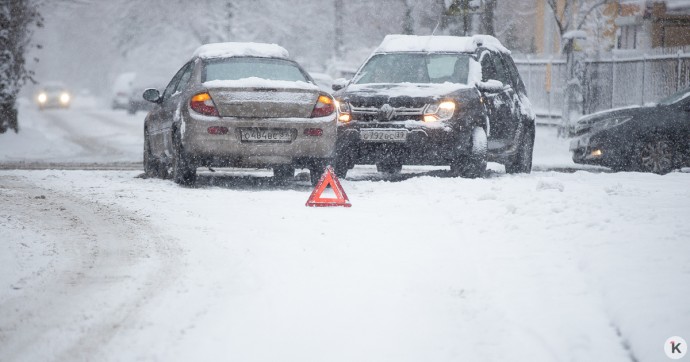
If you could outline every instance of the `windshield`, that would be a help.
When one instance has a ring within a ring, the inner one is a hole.
[[[664,98],[659,101],[659,104],[666,105],[670,105],[688,97],[690,97],[690,88],[686,88],[676,93]]]
[[[302,81],[307,82],[308,80],[301,70],[291,61],[281,59],[243,57],[237,58],[214,59],[209,61],[205,66],[203,77],[203,82],[214,80],[236,80],[253,77],[272,80],[293,81]]]
[[[440,54],[418,53],[394,53],[390,54],[380,54],[373,56],[361,70],[354,83],[358,84],[375,83],[442,83],[446,82],[467,84],[469,69],[470,54]]]

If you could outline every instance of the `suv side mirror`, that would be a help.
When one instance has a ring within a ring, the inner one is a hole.
[[[339,79],[335,79],[332,85],[332,89],[335,91],[337,91],[346,87],[349,81],[344,78],[337,78]]]
[[[500,81],[492,79],[490,79],[485,82],[479,82],[475,85],[480,91],[485,92],[499,92],[503,90],[504,88],[504,84]]]
[[[150,102],[155,103],[160,103],[161,99],[160,93],[157,89],[153,88],[147,88],[143,93],[143,99]]]

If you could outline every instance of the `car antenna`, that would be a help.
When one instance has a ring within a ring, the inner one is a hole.
[[[440,24],[441,20],[440,17],[435,27],[432,32],[431,36],[434,36],[436,31],[438,28]]]

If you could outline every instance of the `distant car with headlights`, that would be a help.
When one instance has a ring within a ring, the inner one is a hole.
[[[41,111],[48,108],[60,108],[64,109],[69,108],[72,100],[72,96],[69,90],[61,83],[52,82],[43,84],[36,93],[35,100],[38,107]]]
[[[640,171],[664,174],[681,167],[690,166],[690,88],[686,88],[651,105],[622,108],[601,112],[583,117],[577,122],[572,132],[570,147],[574,163],[599,165],[622,171]]]
[[[275,179],[293,178],[296,168],[309,168],[312,183],[316,183],[334,156],[336,133],[336,115],[334,99],[320,89],[298,63],[290,59],[287,50],[275,44],[245,43],[219,43],[203,45],[197,49],[190,60],[175,75],[162,93],[155,89],[147,89],[142,96],[155,105],[146,118],[144,128],[144,167],[147,175],[164,177],[170,167],[175,182],[186,185],[195,183],[197,167],[272,167]]]
[[[496,38],[480,35],[469,37],[388,35],[350,81],[342,79],[336,80],[333,87],[339,111],[336,173],[343,177],[355,164],[375,164],[379,172],[398,173],[404,164],[423,165],[449,165],[452,172],[463,177],[480,177],[485,173],[488,160],[503,163],[508,173],[527,173],[531,172],[535,125],[535,118],[523,84],[508,50]]]

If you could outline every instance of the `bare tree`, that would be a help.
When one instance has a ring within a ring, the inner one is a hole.
[[[581,30],[586,23],[588,17],[596,10],[596,9],[614,0],[566,0],[562,1],[556,0],[545,0],[551,9],[560,35],[562,38],[568,31],[575,30]]]
[[[43,27],[43,19],[39,12],[37,3],[31,0],[3,0],[0,4],[0,133],[4,133],[8,128],[18,132],[18,125],[16,105],[16,98],[22,86],[28,81],[33,81],[33,71],[29,69],[26,63],[25,54],[32,45],[31,40],[33,33],[33,27]],[[40,48],[39,44],[35,46]]]

